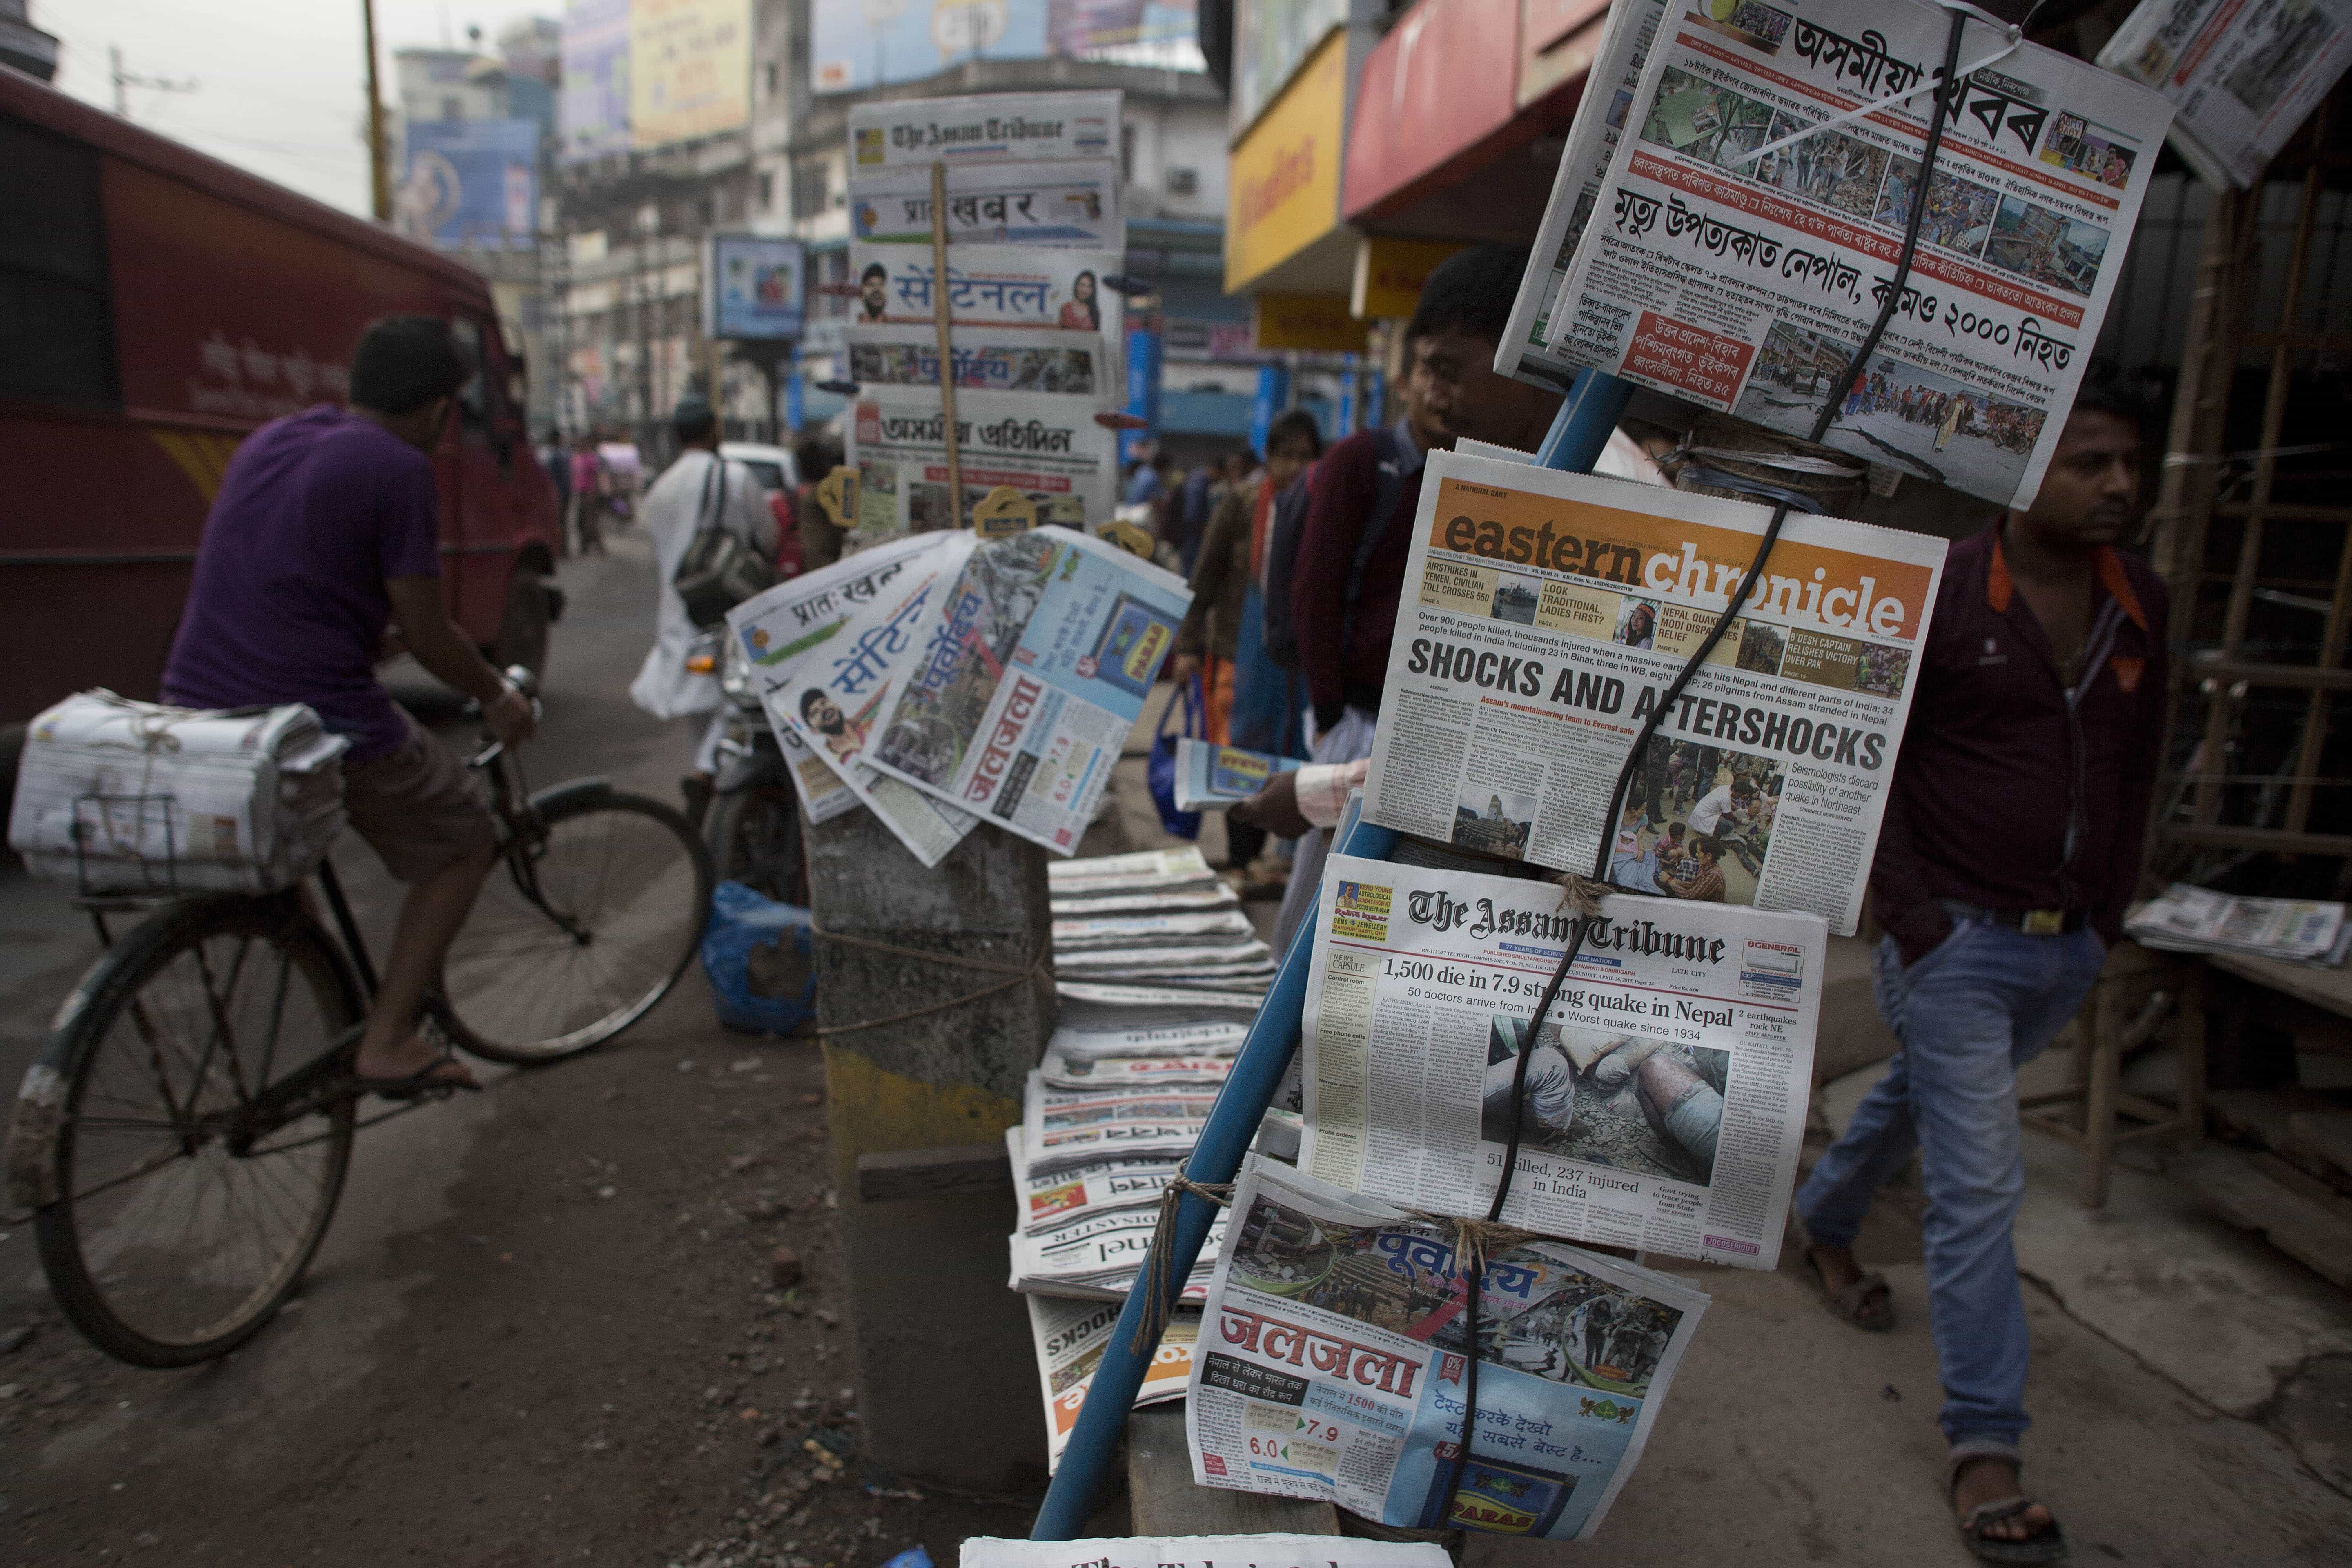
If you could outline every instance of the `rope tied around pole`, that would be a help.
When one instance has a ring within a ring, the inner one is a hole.
[[[1219,1207],[1230,1207],[1236,1184],[1202,1184],[1181,1173],[1174,1177],[1161,1195],[1146,1267],[1145,1285],[1148,1310],[1129,1342],[1136,1354],[1149,1354],[1158,1343],[1183,1282],[1171,1279],[1174,1231],[1182,1196],[1188,1192]]]
[[[929,951],[828,931],[812,920],[808,929],[815,939],[899,958],[1006,975],[1012,978],[939,1003],[880,1017],[845,1025],[820,1025],[815,1032],[821,1037],[859,1032],[954,1010],[1010,990],[1042,976],[1050,976],[1051,942],[1046,942],[1025,964],[1013,964]]]

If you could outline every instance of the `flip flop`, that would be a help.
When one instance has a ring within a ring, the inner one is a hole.
[[[1835,1317],[1864,1332],[1890,1332],[1895,1325],[1892,1308],[1891,1287],[1884,1274],[1874,1269],[1840,1289],[1832,1292],[1815,1252],[1812,1239],[1791,1204],[1787,1229],[1820,1285],[1825,1308]]]
[[[438,1079],[432,1076],[457,1060],[454,1050],[446,1050],[414,1073],[388,1079],[374,1079],[354,1076],[352,1081],[355,1094],[373,1093],[387,1100],[409,1100],[433,1094],[457,1090],[478,1092],[482,1085],[471,1079]]]
[[[2054,1518],[2033,1534],[2018,1540],[1984,1534],[1990,1525],[2018,1517],[2039,1501],[2021,1492],[1977,1505],[1956,1521],[1964,1543],[1981,1561],[2000,1563],[2044,1563],[2066,1561],[2070,1552],[2062,1528]],[[2000,1458],[1990,1454],[1970,1454],[1953,1460],[1948,1477],[1948,1507],[1951,1501],[1960,1474],[1968,1464],[1979,1458]]]

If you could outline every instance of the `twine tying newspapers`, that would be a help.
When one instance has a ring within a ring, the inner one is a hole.
[[[1525,1081],[1540,1030],[1582,946],[1596,904],[1591,889],[1606,877],[1616,805],[1624,800],[1661,721],[1727,631],[1738,609],[1750,598],[1790,510],[1794,496],[1781,495],[1741,584],[1637,733],[1618,774],[1601,826],[1591,879],[1569,878],[1565,896],[1578,913],[1560,959],[1538,1002],[1516,1061],[1510,1101],[1509,1131],[1487,1224],[1499,1225],[1517,1164],[1523,1131]],[[1476,1431],[1484,1254],[1466,1250],[1458,1256],[1465,1284],[1465,1335],[1464,1415],[1446,1486],[1437,1505],[1439,1524],[1450,1514]],[[1827,435],[1842,403],[1891,322],[1913,266],[1927,202],[1914,202],[1889,291],[1874,325],[1832,386],[1807,439],[1818,446]],[[1954,92],[1937,90],[1933,101],[1918,179],[1923,191],[1933,174]],[[1956,81],[1962,37],[1972,9],[1943,1],[1953,12],[1939,81],[1948,90]]]
[[[1046,973],[1051,952],[1050,944],[1041,947],[1026,965],[1012,964],[918,949],[825,930],[812,920],[809,928],[815,939],[916,961],[1009,975],[1005,981],[935,1004],[880,1017],[845,1025],[820,1025],[816,1032],[820,1037],[864,1031],[956,1009],[1006,991]]]

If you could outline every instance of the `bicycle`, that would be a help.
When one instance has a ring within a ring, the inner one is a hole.
[[[333,921],[331,933],[298,887],[267,894],[81,898],[106,950],[68,996],[19,1093],[7,1149],[15,1198],[31,1208],[41,1264],[61,1312],[96,1347],[136,1366],[175,1368],[226,1355],[257,1332],[297,1289],[340,1199],[356,1131],[448,1095],[445,1088],[362,1122],[351,1065],[377,974],[331,858],[311,873]],[[473,910],[457,936],[419,1024],[479,1058],[528,1067],[564,1059],[605,1042],[640,1019],[668,993],[698,947],[715,879],[702,839],[673,807],[586,777],[531,794],[506,747],[488,739],[466,764],[488,775],[500,847]],[[135,910],[156,911],[116,942],[107,916]]]

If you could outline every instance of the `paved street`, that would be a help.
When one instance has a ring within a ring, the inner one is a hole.
[[[949,1500],[849,1462],[845,1479],[819,1481],[803,1437],[854,1443],[850,1336],[826,1195],[822,1074],[808,1043],[749,1041],[715,1029],[698,973],[649,1021],[603,1052],[394,1122],[363,1138],[352,1184],[300,1305],[227,1363],[183,1373],[140,1373],[98,1357],[47,1311],[26,1227],[0,1239],[0,1331],[30,1321],[35,1338],[0,1362],[0,1562],[697,1564],[755,1561],[870,1568],[919,1540],[943,1565],[967,1533],[1025,1533],[1034,1499]],[[2073,1155],[2034,1140],[2020,1247],[2035,1342],[2029,1483],[2060,1508],[2081,1563],[2344,1564],[2352,1555],[2352,1306],[2340,1292],[2202,1213],[2136,1152],[2103,1218],[2074,1207]],[[1596,1543],[1627,1564],[1963,1563],[1940,1499],[1936,1384],[1911,1186],[1896,1188],[1864,1231],[1863,1255],[1893,1279],[1900,1326],[1865,1336],[1831,1319],[1792,1259],[1775,1274],[1693,1271],[1715,1300],[1644,1459]],[[673,788],[689,737],[638,715],[621,694],[644,648],[650,574],[640,542],[625,534],[612,561],[567,566],[572,608],[557,633],[535,780],[596,771],[655,793]],[[0,884],[0,1072],[13,1079],[91,945],[56,895],[18,879]],[[1132,745],[1103,849],[1162,842]],[[1468,1568],[1520,1568],[1577,1550],[1474,1536]],[[769,1289],[775,1247],[795,1249],[807,1277],[790,1297]],[[1842,1119],[1877,1068],[1831,1086],[1824,1114]],[[1001,1442],[988,1412],[961,1412],[974,1443]],[[373,919],[387,910],[383,881],[354,875]],[[1097,1531],[1127,1529],[1125,1499],[1108,1498]],[[1223,854],[1213,816],[1202,848]]]

